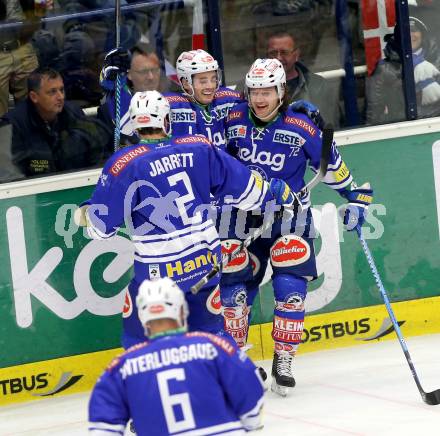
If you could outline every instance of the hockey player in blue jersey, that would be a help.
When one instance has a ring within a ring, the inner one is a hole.
[[[126,299],[127,310],[123,314],[124,330],[122,343],[125,349],[143,339],[143,330],[136,313],[130,309],[142,280],[168,276],[178,284],[186,293],[191,312],[189,319],[190,330],[201,330],[217,333],[222,331],[223,323],[218,286],[218,277],[196,295],[191,294],[190,287],[211,268],[212,263],[220,261],[220,241],[214,224],[210,217],[210,196],[224,199],[225,204],[246,210],[263,209],[272,204],[293,204],[293,195],[285,182],[278,180],[264,181],[235,159],[213,146],[206,137],[189,135],[176,138],[170,136],[170,108],[166,99],[156,91],[136,93],[131,102],[130,118],[141,139],[138,144],[118,150],[106,163],[91,199],[80,209],[78,221],[86,225],[90,236],[97,239],[105,239],[115,235],[124,221],[135,247],[134,273]]]
[[[300,343],[304,324],[304,306],[308,282],[317,278],[315,259],[314,240],[317,236],[314,228],[310,206],[310,191],[301,197],[302,208],[292,219],[286,220],[286,216],[275,222],[270,237],[262,237],[249,246],[249,250],[233,263],[224,267],[221,288],[222,304],[229,317],[224,327],[237,341],[240,346],[246,344],[250,307],[263,277],[269,260],[273,269],[272,282],[275,299],[274,317],[272,333],[275,348],[272,371],[273,379],[272,390],[284,396],[295,384],[292,369],[293,359]],[[303,113],[296,111],[284,101],[286,78],[282,64],[277,59],[256,59],[246,76],[247,103],[240,104],[230,111],[226,125],[228,149],[235,157],[266,180],[276,177],[284,180],[294,192],[300,192],[305,185],[304,176],[308,166],[315,171],[319,169],[322,141],[322,134],[318,127]],[[350,172],[333,144],[328,170],[323,182],[336,191],[348,201],[343,221],[349,231],[363,224],[368,206],[372,200],[373,191],[368,183],[359,187],[354,183]],[[254,267],[254,277],[248,284],[234,282],[233,277],[249,270],[250,261]],[[222,240],[222,246],[237,246],[238,239]]]
[[[177,76],[181,86],[183,93],[166,93],[165,95],[171,105],[173,129],[173,134],[177,136],[192,134],[203,134],[218,148],[225,149],[224,123],[231,107],[243,101],[239,92],[221,86],[221,71],[216,60],[206,51],[200,49],[182,52],[177,60],[176,65]]]
[[[149,340],[135,346],[113,361],[95,385],[89,403],[89,435],[123,435],[127,422],[132,419],[137,436],[188,435],[243,435],[247,432],[262,428],[261,417],[264,390],[262,381],[255,366],[237,347],[232,341],[204,332],[186,333],[188,310],[184,295],[175,282],[167,277],[152,281],[145,280],[141,285],[136,300],[139,316]]]
[[[120,117],[121,140],[122,144],[136,143],[138,139],[131,125],[129,118],[129,107],[132,96],[137,92],[156,90],[162,93],[171,89],[172,84],[161,72],[159,56],[153,51],[144,49],[139,46],[133,48],[129,51],[122,47],[114,48],[106,54],[100,76],[100,82],[101,86],[105,92],[105,98],[103,103],[98,110],[98,118],[111,127],[114,127],[115,111],[115,97],[116,77],[118,73],[120,77]],[[178,89],[177,84],[173,88]]]

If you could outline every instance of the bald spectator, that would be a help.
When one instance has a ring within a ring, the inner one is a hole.
[[[287,95],[290,102],[296,101],[301,99],[309,101],[318,107],[325,121],[330,122],[336,127],[340,126],[340,116],[339,95],[338,90],[331,86],[325,79],[318,75],[313,73],[299,60],[301,54],[298,42],[290,33],[282,31],[272,34],[268,39],[266,56],[269,58],[276,58],[282,63],[286,73],[287,85]]]

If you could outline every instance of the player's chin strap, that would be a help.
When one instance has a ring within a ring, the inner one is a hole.
[[[291,207],[286,207],[276,214],[270,213],[268,217],[265,213],[263,224],[250,236],[241,242],[239,246],[231,252],[223,255],[220,263],[215,263],[210,271],[191,287],[191,292],[196,295],[203,286],[204,286],[226,265],[238,256],[242,250],[248,246],[268,230],[270,229],[276,217],[285,211],[291,213],[297,210],[295,208],[301,208],[301,203],[300,198],[306,194],[322,180],[326,174],[331,152],[333,141],[333,134],[334,132],[332,124],[327,124],[323,130],[322,148],[321,153],[320,167],[317,173],[313,178],[298,194],[294,194],[296,200]]]

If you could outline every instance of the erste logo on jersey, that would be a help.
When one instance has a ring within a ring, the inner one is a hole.
[[[297,133],[286,130],[280,129],[275,130],[272,142],[276,142],[289,145],[293,145],[301,148],[306,141],[303,137],[298,134]]]
[[[171,119],[173,123],[188,123],[186,122],[194,123],[196,120],[196,112],[191,109],[173,109],[171,112]]]
[[[286,235],[278,239],[271,248],[270,253],[272,265],[278,267],[283,267],[297,265],[306,262],[310,257],[311,252],[310,247],[306,240],[296,235]]]
[[[149,152],[150,150],[147,146],[142,145],[124,154],[115,161],[111,167],[109,171],[113,176],[118,176],[121,172],[132,160]]]
[[[227,133],[228,139],[242,138],[246,138],[247,126],[245,125],[236,125],[229,127]]]

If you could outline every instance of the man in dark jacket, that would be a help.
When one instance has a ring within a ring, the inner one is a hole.
[[[332,123],[336,127],[340,126],[341,116],[339,102],[339,94],[338,89],[332,87],[328,81],[319,75],[311,72],[303,63],[299,61],[300,55],[300,49],[291,33],[281,31],[273,34],[268,39],[266,54],[268,58],[276,58],[282,63],[285,70],[287,82],[287,95],[290,102],[301,100],[306,100],[311,102],[319,108],[320,112],[325,120]]]
[[[31,176],[92,167],[99,165],[108,154],[105,150],[105,146],[108,142],[111,132],[97,120],[88,119],[77,106],[65,101],[63,80],[59,73],[51,69],[42,69],[36,71],[29,76],[28,83],[28,98],[5,115],[4,119],[13,125],[12,149],[12,160],[25,176]]]
[[[402,121],[406,119],[402,77],[401,47],[398,26],[397,24],[393,33],[385,36],[386,45],[384,51],[385,58],[379,61],[372,75],[367,80],[366,96],[367,100],[367,123],[374,125]],[[417,100],[417,112],[418,118],[440,116],[440,53],[434,39],[430,37],[426,25],[416,17],[409,17],[414,74]]]

